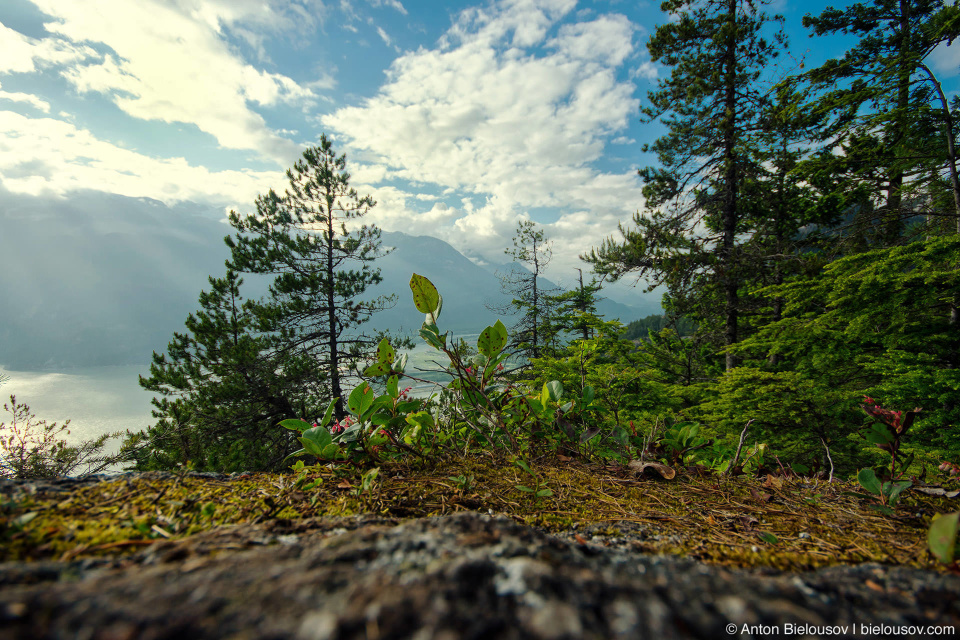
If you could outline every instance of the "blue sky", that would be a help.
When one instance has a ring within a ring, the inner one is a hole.
[[[639,122],[639,104],[665,70],[650,62],[645,41],[667,19],[656,3],[589,0],[516,0],[479,3],[396,0],[3,0],[0,4],[0,183],[12,193],[68,195],[79,188],[251,213],[256,194],[287,185],[283,173],[324,132],[347,157],[355,188],[379,201],[368,219],[385,229],[438,236],[475,259],[501,261],[520,216],[540,222],[554,243],[554,259],[547,276],[570,284],[581,253],[598,244],[643,205],[636,169],[652,162],[639,151],[660,129]],[[767,10],[785,15],[791,54],[809,67],[842,53],[853,41],[841,38],[810,38],[800,23],[803,13],[819,13],[828,3],[779,1]],[[960,62],[960,42],[933,55],[934,67],[955,93]]]

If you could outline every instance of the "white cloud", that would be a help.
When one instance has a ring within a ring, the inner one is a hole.
[[[387,46],[392,46],[392,41],[390,37],[383,28],[378,26],[376,30],[379,36]]]
[[[19,73],[30,73],[52,65],[61,65],[99,57],[95,50],[88,46],[71,44],[59,40],[49,39],[40,40],[28,37],[0,23],[0,74]]]
[[[384,176],[437,187],[446,195],[461,194],[470,200],[454,210],[455,222],[439,228],[433,233],[460,248],[499,258],[513,235],[517,221],[532,208],[550,208],[564,214],[572,210],[593,212],[564,246],[565,256],[554,261],[565,269],[577,264],[576,255],[616,230],[616,222],[642,207],[640,184],[636,173],[608,174],[590,165],[601,157],[608,140],[625,131],[640,107],[632,84],[617,81],[617,68],[636,54],[633,41],[636,27],[621,15],[605,15],[588,22],[564,24],[549,35],[575,4],[565,0],[515,0],[464,11],[436,48],[407,53],[394,61],[378,94],[357,106],[342,108],[320,119],[326,128],[336,130],[353,157],[362,157],[366,165],[384,167]],[[572,221],[561,217],[559,222],[545,224],[546,233],[567,234]],[[386,217],[399,229],[406,214],[411,223],[421,214],[409,209],[405,215],[394,210]],[[372,188],[377,188],[371,169],[367,169]],[[379,205],[371,214],[381,223]]]
[[[232,171],[214,171],[190,164],[183,158],[156,159],[98,139],[91,132],[64,121],[52,118],[31,118],[9,111],[0,111],[0,179],[9,191],[37,195],[49,193],[60,195],[76,189],[93,189],[135,197],[149,197],[169,203],[185,200],[226,205],[249,211],[257,195],[272,187],[282,189],[287,182],[282,172]]]
[[[50,104],[34,95],[20,92],[8,92],[0,90],[0,100],[6,100],[14,102],[19,102],[28,104],[48,114],[50,110]]]
[[[256,0],[178,0],[174,2],[111,0],[33,0],[41,10],[55,18],[44,26],[61,39],[47,38],[40,45],[75,52],[87,43],[107,45],[112,51],[93,61],[74,55],[62,73],[79,91],[105,93],[124,111],[137,119],[190,123],[214,137],[223,148],[256,150],[284,165],[298,155],[298,145],[268,128],[262,116],[250,105],[309,104],[316,98],[313,90],[283,75],[260,70],[245,62],[227,43],[223,34],[231,29],[242,30],[241,37],[256,44],[252,34],[267,31],[308,28],[319,20],[323,4],[273,3]]]
[[[595,61],[610,66],[618,66],[633,52],[632,36],[636,28],[624,15],[603,15],[595,20],[565,25],[561,27],[559,35],[547,44],[570,58],[588,61]]]
[[[370,0],[370,4],[374,7],[387,6],[399,12],[404,15],[408,15],[408,11],[399,0]]]
[[[951,77],[960,74],[960,41],[956,40],[948,47],[945,42],[935,48],[931,56],[933,69],[945,77]]]

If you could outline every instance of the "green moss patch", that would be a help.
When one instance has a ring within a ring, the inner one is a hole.
[[[853,484],[771,476],[724,478],[691,470],[671,480],[634,475],[628,467],[599,465],[561,457],[528,460],[541,485],[552,489],[552,495],[538,498],[516,487],[530,484],[531,477],[503,455],[484,454],[429,463],[386,463],[363,491],[363,469],[347,466],[310,468],[303,474],[258,474],[225,480],[188,475],[180,477],[126,477],[66,492],[6,495],[2,497],[0,561],[70,560],[89,557],[130,555],[164,539],[189,541],[191,535],[229,525],[289,521],[369,513],[401,519],[440,515],[466,510],[500,513],[551,532],[562,532],[579,542],[618,545],[641,552],[679,555],[728,566],[797,570],[870,561],[942,570],[926,549],[926,536],[932,514],[958,510],[958,501],[908,490],[891,517],[872,510],[877,501]]]

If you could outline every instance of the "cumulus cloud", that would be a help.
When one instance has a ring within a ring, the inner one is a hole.
[[[586,21],[564,21],[576,4],[571,0],[511,0],[463,11],[435,48],[406,53],[393,62],[378,93],[358,105],[342,108],[320,119],[367,165],[383,167],[383,179],[434,186],[446,196],[462,194],[470,200],[458,206],[447,197],[443,219],[455,220],[433,232],[461,249],[497,257],[509,245],[518,220],[535,208],[548,208],[561,213],[559,221],[544,220],[548,235],[568,233],[568,212],[589,212],[557,261],[567,269],[576,263],[576,255],[615,230],[617,221],[643,206],[639,180],[635,173],[610,174],[592,165],[601,158],[607,143],[626,130],[639,108],[632,83],[618,80],[618,68],[639,55],[633,39],[637,28],[624,16],[609,13]],[[405,214],[412,221],[423,213],[414,209],[373,213],[398,224]],[[378,187],[368,168],[371,189]]]
[[[28,67],[26,60],[54,60],[65,66],[61,74],[79,91],[107,94],[119,108],[136,119],[193,124],[214,137],[223,148],[256,150],[284,165],[297,156],[299,146],[271,129],[251,105],[311,104],[316,98],[314,91],[284,75],[260,70],[245,62],[238,52],[229,45],[224,33],[234,30],[240,38],[257,46],[257,32],[311,28],[321,18],[323,4],[294,2],[279,3],[256,0],[144,0],[132,3],[126,0],[32,0],[43,11],[54,19],[44,25],[54,36],[35,44],[14,38],[15,62],[6,64],[18,70]],[[109,48],[109,53],[91,55],[90,45]]]
[[[78,45],[54,39],[37,39],[28,37],[0,23],[0,73],[6,74],[15,73],[30,73],[49,66],[69,64],[99,56],[93,48],[85,45]]]
[[[0,100],[4,100],[28,104],[33,107],[46,113],[50,112],[50,104],[34,95],[21,92],[9,92],[0,90]]]
[[[956,76],[960,71],[960,42],[955,40],[949,47],[946,43],[943,43],[936,48],[931,56],[934,69],[946,77]]]
[[[49,194],[61,195],[74,190],[95,188],[102,191],[135,197],[149,197],[168,203],[186,200],[215,204],[230,203],[235,209],[250,210],[257,195],[272,187],[282,189],[287,182],[282,172],[260,172],[245,170],[212,171],[204,167],[192,165],[184,158],[153,158],[98,139],[89,131],[55,118],[31,118],[9,111],[0,111],[0,178],[9,191],[34,195]]]
[[[386,6],[395,10],[404,15],[408,15],[408,11],[399,0],[370,0],[370,4],[374,7]]]

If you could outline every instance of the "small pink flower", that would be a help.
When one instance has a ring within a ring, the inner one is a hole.
[[[504,369],[504,365],[501,363],[496,366],[497,371],[503,371]]]
[[[466,369],[466,373],[468,374],[472,374],[473,372],[471,367],[467,367]]]

